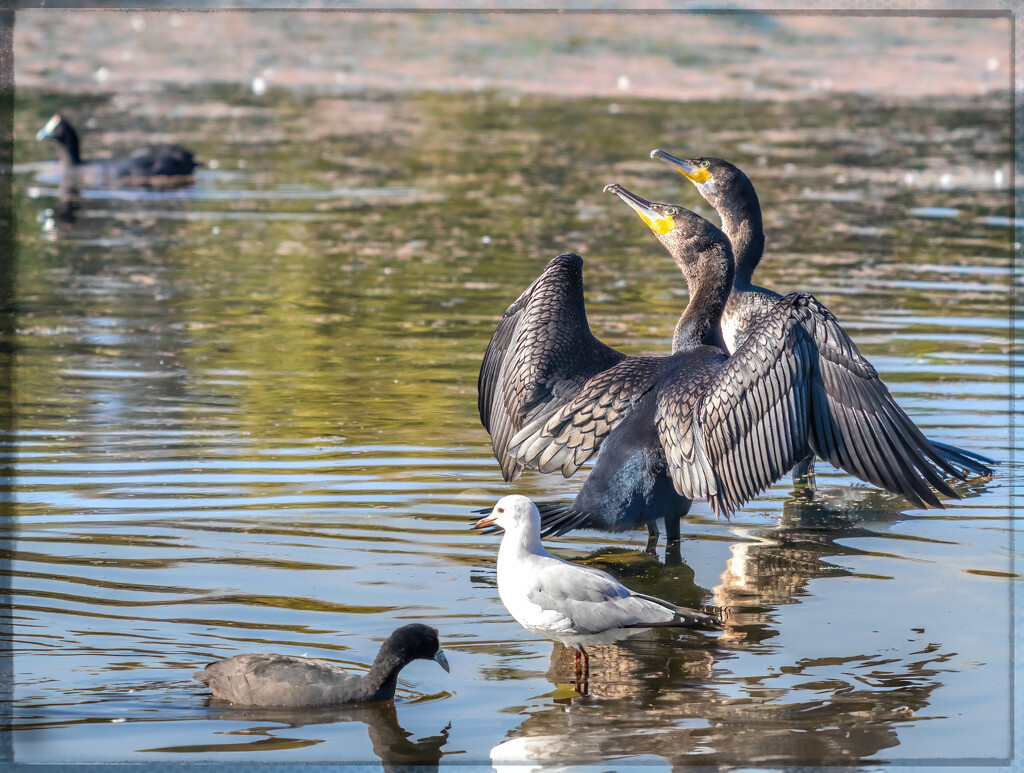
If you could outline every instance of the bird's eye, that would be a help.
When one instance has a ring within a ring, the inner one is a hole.
[[[665,210],[666,214],[671,216],[672,215],[676,214],[677,209],[670,207]]]
[[[500,513],[504,513],[504,508],[498,508],[498,512]]]
[[[709,166],[709,161],[705,160],[700,163],[700,165],[701,167],[706,168]]]

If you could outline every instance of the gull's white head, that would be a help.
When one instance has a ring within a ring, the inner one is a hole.
[[[534,503],[527,497],[520,495],[509,495],[498,500],[490,514],[481,519],[473,527],[479,529],[491,526],[496,526],[508,532],[525,531],[540,533],[540,514]]]

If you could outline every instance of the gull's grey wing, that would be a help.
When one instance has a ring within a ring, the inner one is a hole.
[[[495,332],[484,356],[478,380],[478,407],[482,424],[491,436],[493,449],[506,481],[515,480],[526,465],[510,453],[510,440],[529,423],[541,427],[551,415],[574,398],[588,379],[622,360],[626,356],[596,340],[587,321],[583,297],[582,260],[578,255],[567,253],[553,259],[542,274],[506,311]]]
[[[673,619],[674,613],[664,602],[654,603],[642,597],[635,596],[612,576],[600,570],[549,558],[536,564],[527,594],[528,600],[546,610],[558,612],[570,621],[575,632],[581,634],[595,633],[617,628],[624,628],[647,622],[665,622]]]
[[[728,514],[780,478],[810,452],[871,483],[902,495],[917,506],[942,506],[932,488],[945,495],[956,496],[938,472],[963,477],[951,467],[892,398],[870,363],[863,357],[832,314],[809,294],[795,293],[784,297],[737,351],[711,376],[704,373],[700,380],[667,385],[659,392],[658,429],[675,487],[683,496],[707,496],[715,512]]]

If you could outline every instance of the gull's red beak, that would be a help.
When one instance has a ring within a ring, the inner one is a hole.
[[[496,519],[493,515],[488,515],[481,519],[476,522],[472,528],[475,529],[481,529],[489,527],[495,525]]]

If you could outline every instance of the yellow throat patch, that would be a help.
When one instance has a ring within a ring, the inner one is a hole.
[[[697,167],[695,172],[691,173],[681,170],[679,170],[683,175],[698,185],[707,182],[711,177],[710,173],[705,168]]]
[[[676,227],[673,217],[666,215],[655,218],[648,217],[647,214],[637,211],[642,220],[658,235],[664,235],[675,229]]]

